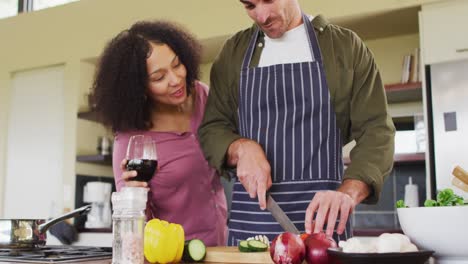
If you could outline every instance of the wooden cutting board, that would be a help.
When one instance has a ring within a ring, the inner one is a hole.
[[[220,263],[274,263],[271,259],[269,251],[261,252],[240,252],[237,247],[207,247],[207,252],[205,257],[204,262],[208,262],[213,263],[213,262]]]

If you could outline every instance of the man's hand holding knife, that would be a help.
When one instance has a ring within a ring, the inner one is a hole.
[[[352,213],[356,205],[366,198],[370,193],[368,185],[361,181],[348,179],[344,181],[336,191],[320,191],[315,194],[306,211],[305,222],[305,228],[307,233],[318,233],[324,229],[325,224],[327,224],[326,234],[331,236],[335,229],[336,221],[339,215],[339,222],[336,231],[339,235],[344,232],[349,215]],[[267,208],[267,190],[272,186],[271,173],[271,167],[261,146],[256,142],[252,140],[243,138],[235,141],[229,146],[227,157],[227,165],[237,167],[237,176],[251,198],[258,197],[260,208],[263,210]],[[315,214],[315,220],[312,218]]]
[[[244,187],[249,194],[251,198],[258,197],[260,207],[263,211],[266,207],[266,191],[272,186],[271,175],[271,167],[261,146],[256,142],[252,140],[242,138],[235,141],[229,146],[227,160],[228,166],[237,166],[237,176]]]

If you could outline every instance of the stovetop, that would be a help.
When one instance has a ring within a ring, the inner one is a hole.
[[[46,246],[37,248],[23,250],[4,249],[0,248],[0,261],[4,261],[24,263],[71,263],[79,261],[109,259],[112,257],[112,248],[108,247],[94,247],[72,246]]]

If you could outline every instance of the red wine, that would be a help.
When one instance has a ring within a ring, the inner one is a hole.
[[[139,159],[133,159],[128,161],[127,162],[126,167],[127,171],[133,170],[137,171],[137,176],[136,176],[131,180],[140,181],[144,181],[148,182],[153,176],[156,170],[158,164],[157,160]]]

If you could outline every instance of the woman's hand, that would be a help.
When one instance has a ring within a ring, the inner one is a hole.
[[[127,187],[148,187],[148,183],[147,182],[137,181],[132,180],[136,175],[137,177],[137,171],[133,170],[131,171],[127,171],[126,169],[127,159],[123,159],[120,165],[121,168],[123,172],[121,176],[122,179],[124,180],[126,188]]]

